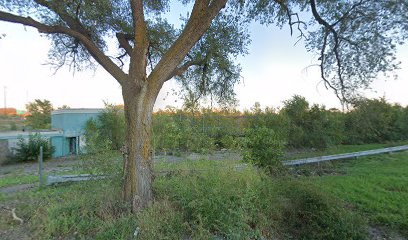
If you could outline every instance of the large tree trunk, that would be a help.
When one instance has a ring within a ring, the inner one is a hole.
[[[152,114],[154,103],[156,96],[154,96],[147,91],[147,84],[144,86],[123,86],[122,92],[124,100],[125,120],[126,118],[125,140],[126,154],[124,158],[124,164],[123,169],[124,173],[123,194],[124,200],[132,205],[132,211],[137,212],[150,205],[153,200],[152,186],[153,176],[152,168],[153,163],[151,147],[152,125]]]

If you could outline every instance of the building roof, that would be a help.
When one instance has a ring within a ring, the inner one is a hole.
[[[21,137],[26,138],[30,137],[29,136],[29,135],[33,135],[37,133],[44,137],[50,138],[49,137],[63,136],[63,131],[59,130],[39,130],[37,131],[12,131],[0,132],[0,140],[16,139]]]
[[[61,109],[55,110],[51,112],[52,115],[63,114],[93,114],[102,112],[105,109],[101,108],[72,108],[68,109]]]

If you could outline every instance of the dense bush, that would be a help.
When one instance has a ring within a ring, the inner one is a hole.
[[[37,133],[35,134],[30,134],[29,137],[28,141],[21,137],[18,142],[16,148],[14,148],[15,152],[15,156],[14,156],[17,161],[34,161],[38,160],[38,157],[40,153],[40,146],[44,147],[43,148],[43,159],[47,159],[51,158],[54,151],[54,147],[51,145],[49,140],[42,137],[41,136],[41,135]]]
[[[346,143],[351,144],[376,143],[387,141],[407,140],[408,136],[408,127],[407,129],[408,121],[407,108],[403,108],[398,105],[393,105],[386,102],[384,98],[378,99],[360,99],[354,102],[352,111],[346,113],[345,121],[346,131]]]
[[[283,151],[284,143],[278,134],[277,134],[271,129],[264,127],[257,128],[253,128],[248,130],[244,149],[243,156],[244,161],[249,162],[257,166],[265,169],[271,173],[275,172],[281,165],[281,161],[284,154]]]
[[[341,143],[343,137],[344,125],[341,116],[337,112],[326,110],[324,106],[314,105],[311,108],[305,98],[296,95],[291,99],[284,102],[284,106],[280,114],[287,117],[288,125],[287,146],[295,148],[317,148],[321,149]]]
[[[156,112],[153,117],[153,139],[154,147],[157,152],[172,153],[179,151],[205,152],[210,150],[226,148],[233,149],[239,149],[241,146],[240,138],[243,132],[243,128],[240,117],[236,112],[218,112],[207,109],[203,109],[200,111],[194,112],[183,110],[175,110],[170,108],[163,111]]]

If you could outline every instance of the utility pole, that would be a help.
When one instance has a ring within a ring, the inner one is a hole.
[[[4,86],[4,115],[7,115],[7,94],[6,91],[7,93],[7,88],[8,87]]]

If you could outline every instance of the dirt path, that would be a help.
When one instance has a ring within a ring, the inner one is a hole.
[[[76,166],[80,165],[80,160],[70,157],[66,158],[62,158],[52,159],[44,162],[44,168],[45,172],[54,172],[72,170]],[[0,166],[0,177],[13,173],[16,173],[32,175],[38,173],[38,162],[29,162],[27,163],[21,163],[9,165]]]

